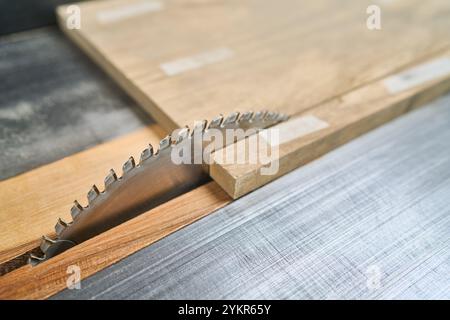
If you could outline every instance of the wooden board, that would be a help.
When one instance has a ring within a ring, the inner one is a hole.
[[[411,76],[409,81],[414,79],[413,74],[417,77],[431,78],[426,82],[395,93],[389,92],[387,84],[392,77],[380,80],[360,88],[292,118],[288,122],[277,125],[273,129],[279,129],[280,141],[284,139],[287,141],[274,147],[278,149],[278,156],[274,157],[270,163],[252,162],[247,161],[241,164],[214,163],[210,168],[210,174],[216,182],[224,188],[233,198],[237,198],[314,159],[330,151],[354,138],[428,102],[450,90],[450,52],[422,63],[413,69],[404,70]],[[243,152],[247,152],[247,159],[250,151],[244,140],[221,151],[220,157],[225,157],[222,153],[237,152],[238,148]],[[434,67],[428,67],[441,64],[448,70],[440,69],[442,75],[433,78]],[[274,174],[267,175],[261,174],[261,169],[272,167]],[[303,130],[307,126],[311,127],[309,131]],[[409,70],[418,70],[422,72],[415,73]]]
[[[67,18],[72,17],[66,5],[58,9],[61,28],[102,67],[163,126],[169,130],[224,113],[265,108],[286,112],[292,116],[382,78],[398,70],[439,52],[449,45],[450,4],[447,0],[421,1],[417,0],[377,1],[359,1],[321,0],[308,2],[267,0],[194,1],[178,0],[166,1],[113,0],[81,3],[81,29],[67,29]],[[381,30],[370,30],[366,27],[367,7],[377,3],[381,9]]]
[[[93,184],[103,187],[103,180],[111,167],[120,172],[122,165],[131,155],[136,156],[150,143],[157,145],[164,134],[163,130],[157,125],[153,125],[103,144],[36,169],[7,180],[0,182],[0,263],[5,262],[38,246],[42,235],[52,235],[58,216],[71,222],[70,209],[75,199],[80,200],[83,205],[87,204],[86,194]]]
[[[225,205],[231,200],[213,181],[198,188],[149,211],[77,246],[35,267],[28,265],[0,277],[0,299],[44,299],[66,288],[68,278],[71,274],[67,272],[69,266],[75,265],[79,267],[81,280],[122,259],[169,234]]]
[[[292,0],[282,2],[273,0],[255,1],[200,2],[196,1],[131,1],[113,0],[80,4],[82,23],[81,29],[67,29],[67,6],[60,7],[58,13],[62,29],[108,72],[148,111],[168,130],[200,120],[235,111],[265,108],[281,111],[296,116],[317,112],[333,124],[324,132],[331,142],[313,143],[299,155],[296,142],[292,141],[282,148],[290,149],[289,155],[283,158],[282,174],[399,115],[408,109],[396,108],[398,104],[407,105],[423,88],[419,87],[413,94],[390,94],[381,84],[382,80],[400,71],[442,54],[449,48],[450,2],[437,0],[425,3],[418,1],[400,1],[377,3],[382,11],[381,30],[369,30],[366,25],[368,1],[348,1],[344,7],[341,1],[325,0],[304,3]],[[261,177],[253,167],[215,165],[210,174],[232,197],[239,197],[280,175]],[[340,140],[342,127],[350,128]],[[422,93],[430,100],[435,95],[426,92]],[[378,117],[382,109],[386,116]],[[347,106],[349,98],[353,108]]]

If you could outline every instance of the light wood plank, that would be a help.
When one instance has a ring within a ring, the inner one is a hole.
[[[288,121],[295,122],[298,118],[313,117],[328,124],[328,126],[319,130],[295,137],[294,132],[283,132],[292,135],[292,140],[279,145],[279,156],[274,158],[272,162],[264,165],[260,162],[236,164],[216,163],[210,166],[210,174],[216,182],[224,188],[233,198],[237,198],[318,157],[357,137],[403,114],[423,105],[450,90],[450,71],[446,75],[395,94],[389,93],[386,87],[384,79],[358,89],[306,112],[301,113]],[[274,162],[278,162],[279,171],[272,175],[261,175],[261,169],[273,166]],[[240,148],[249,154],[249,149],[242,141],[221,151],[227,153]],[[430,61],[450,61],[450,53],[436,57]],[[283,123],[273,128],[279,128],[286,125]]]
[[[170,130],[200,119],[208,119],[220,113],[265,108],[296,114],[384,77],[399,69],[439,52],[450,44],[448,33],[450,22],[448,18],[450,4],[447,0],[411,1],[402,0],[379,3],[382,11],[382,30],[370,31],[366,26],[366,9],[373,1],[359,1],[322,0],[303,2],[292,0],[280,2],[276,0],[187,1],[183,0],[161,1],[156,0],[149,2],[160,4],[149,8],[140,0],[113,0],[80,3],[82,22],[81,29],[68,29],[66,20],[69,16],[66,5],[58,9],[61,28],[123,86],[161,125]],[[162,67],[169,64],[170,73]]]
[[[74,200],[78,200],[83,204],[87,204],[86,193],[93,184],[103,187],[103,180],[111,167],[120,172],[122,165],[131,155],[136,156],[150,143],[157,145],[165,133],[158,125],[152,125],[111,141],[20,175],[0,182],[0,263],[7,261],[36,247],[39,243],[41,236],[54,234],[54,226],[58,217],[71,221],[70,210]]]
[[[210,182],[147,212],[77,246],[35,267],[25,266],[0,277],[0,299],[44,299],[66,288],[66,282],[69,275],[67,271],[69,266],[76,265],[81,268],[81,278],[83,279],[95,273],[173,232],[193,222],[223,206],[231,200],[225,192],[213,182]]]

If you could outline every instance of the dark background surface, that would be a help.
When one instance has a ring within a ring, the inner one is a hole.
[[[0,0],[0,35],[12,33],[49,25],[52,25],[56,23],[56,17],[54,13],[56,6],[74,1],[67,0]]]
[[[136,129],[151,122],[150,118],[105,74],[83,53],[63,35],[56,25],[41,27],[55,22],[54,6],[67,1],[0,1],[0,21],[2,33],[15,32],[0,37],[0,151],[0,179],[5,179],[80,151]],[[24,29],[28,31],[17,32]]]

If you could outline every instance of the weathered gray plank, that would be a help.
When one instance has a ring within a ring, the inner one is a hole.
[[[427,298],[450,299],[450,123],[450,95],[431,106],[421,109],[380,128],[244,197],[207,217],[173,234],[83,281],[81,290],[66,290],[52,297],[58,299],[113,299],[126,298],[147,299],[276,298],[298,299],[311,298]]]
[[[45,28],[0,38],[0,179],[4,179],[33,168],[56,160],[140,127],[151,121],[113,82],[55,28]]]

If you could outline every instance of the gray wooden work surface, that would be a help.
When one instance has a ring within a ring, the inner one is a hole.
[[[450,299],[450,95],[431,106],[407,115],[378,129],[242,198],[222,209],[82,281],[80,290],[66,290],[53,297],[59,299],[171,299],[272,298],[276,299],[387,298]]]
[[[0,37],[0,181],[44,164],[49,163],[136,129],[151,122],[150,118],[95,65],[54,26]]]

